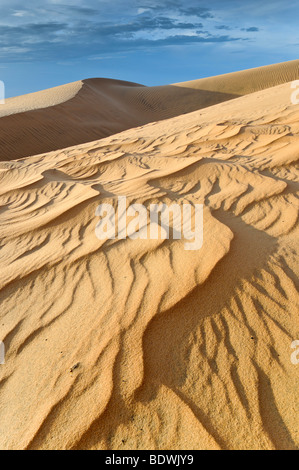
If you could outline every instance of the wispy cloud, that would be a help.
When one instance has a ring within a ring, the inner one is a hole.
[[[250,32],[258,32],[259,30],[259,28],[257,27],[250,27],[246,28],[241,28],[241,31]]]
[[[17,0],[8,1],[3,0],[6,5],[2,6],[3,14],[0,23],[1,38],[0,43],[0,58],[10,61],[52,60],[56,57],[65,60],[88,55],[96,55],[109,54],[117,52],[169,46],[205,43],[238,42],[238,37],[218,34],[207,29],[205,22],[213,19],[214,13],[209,8],[177,0],[167,0],[163,3],[145,0],[142,4],[133,1],[125,2],[117,0],[111,9],[108,3],[103,0],[98,1],[92,0],[86,1],[84,5],[79,1],[70,4],[56,0],[47,0],[42,4],[34,0],[30,4],[30,8]],[[10,55],[6,52],[8,47],[12,47]],[[117,3],[121,14],[117,13]],[[127,8],[122,9],[126,4]]]
[[[264,39],[264,43],[275,45],[271,38],[278,34],[274,23],[287,15],[286,8],[281,12],[282,3],[276,0],[260,5],[259,0],[254,0],[249,5],[233,0],[211,0],[207,2],[199,0],[145,0],[141,2],[136,0],[58,0],[32,0],[26,3],[21,0],[1,0],[0,13],[0,59],[11,62],[18,61],[61,60],[65,61],[83,57],[109,55],[119,52],[135,50],[139,51],[149,48],[157,50],[158,47],[198,44],[242,43],[246,40]],[[261,25],[261,12],[268,14],[262,20],[266,25]],[[292,29],[290,25],[287,35],[282,32],[287,39],[292,33]],[[293,31],[292,43],[297,40]],[[288,18],[295,14],[288,10]]]

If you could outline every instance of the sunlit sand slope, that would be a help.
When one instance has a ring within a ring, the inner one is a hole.
[[[299,60],[225,75],[166,86],[146,87],[132,83],[106,79],[92,79],[74,83],[36,93],[7,100],[6,104],[0,106],[0,161],[15,159],[59,149],[105,137],[127,129],[173,117],[200,109],[250,93],[279,85],[299,78]]]
[[[0,449],[298,449],[298,367],[291,363],[291,342],[298,338],[298,205],[299,107],[290,103],[290,84],[285,84],[183,116],[133,129],[105,139],[18,161],[0,163],[0,259],[1,337],[6,347],[6,365],[0,365]],[[95,235],[97,205],[106,201],[116,205],[118,195],[126,195],[128,203],[137,202],[147,205],[154,202],[204,204],[204,245],[199,251],[185,251],[183,240],[98,240]]]

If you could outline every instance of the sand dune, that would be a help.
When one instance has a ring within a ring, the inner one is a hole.
[[[6,364],[0,367],[0,449],[298,449],[298,367],[291,363],[291,342],[298,337],[298,297],[299,107],[290,103],[290,83],[273,86],[274,82],[292,79],[299,72],[297,62],[259,71],[259,81],[244,88],[246,72],[232,76],[233,87],[226,87],[224,77],[221,88],[228,94],[247,94],[260,87],[261,73],[267,77],[263,83],[267,89],[188,114],[145,125],[103,139],[16,161],[5,161],[0,164],[0,252],[1,339],[6,345]],[[37,115],[43,119],[30,144],[25,130],[22,139],[29,152],[45,144],[44,135],[49,132],[49,146],[59,131],[50,126],[46,116],[59,116],[67,123],[60,142],[70,142],[80,127],[81,139],[116,131],[126,113],[128,126],[148,112],[144,120],[182,112],[184,99],[174,104],[162,101],[187,85],[158,89],[150,96],[151,89],[105,81],[92,81],[83,84],[74,98],[51,107],[1,119],[15,119],[15,127]],[[98,240],[95,235],[97,205],[104,202],[116,204],[119,195],[126,195],[129,203],[204,203],[204,245],[199,251],[185,251],[182,240]],[[8,126],[6,142],[1,144],[3,161],[21,153],[17,143],[10,143],[15,129]],[[113,124],[107,119],[107,130],[103,130],[103,114],[112,116],[122,98],[123,102]],[[107,107],[97,116],[97,106],[91,106],[96,93]],[[190,89],[194,98],[198,81]],[[211,85],[214,95],[221,85]],[[200,107],[202,92],[195,106]],[[233,82],[238,75],[242,82]]]
[[[7,100],[6,104],[0,107],[0,136],[1,146],[0,161],[5,161],[60,149],[98,139],[132,128],[152,122],[170,118],[197,110],[245,95],[291,81],[299,78],[299,60],[288,62],[235,73],[165,86],[147,87],[132,83],[106,79],[91,79],[36,93]]]

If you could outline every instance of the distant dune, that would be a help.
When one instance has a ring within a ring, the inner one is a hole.
[[[170,118],[194,111],[248,94],[285,83],[299,78],[299,60],[288,62],[235,73],[165,86],[147,87],[132,83],[106,79],[91,79],[7,100],[5,105],[0,106],[0,139],[1,143],[0,162],[56,150],[102,138],[132,128],[152,122]]]
[[[290,79],[298,78],[299,61],[172,86],[150,88],[108,80],[96,79],[9,101],[5,111],[14,113],[1,119],[0,197],[0,339],[6,347],[5,365],[0,365],[0,449],[109,449],[118,450],[147,449],[220,449],[299,450],[298,407],[299,366],[291,363],[292,342],[299,339],[298,246],[299,169],[299,106],[291,103]],[[184,240],[117,239],[99,240],[95,234],[97,205],[106,202],[117,208],[118,196],[126,196],[128,204],[141,203],[148,207],[151,203],[204,204],[204,240],[201,250],[185,251]],[[64,148],[18,160],[13,159],[60,146]],[[101,139],[106,135],[134,125],[139,126]]]

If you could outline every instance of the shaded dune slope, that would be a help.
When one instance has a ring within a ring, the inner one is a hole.
[[[1,337],[7,348],[6,365],[0,367],[0,448],[9,449],[298,449],[298,368],[290,362],[291,342],[298,337],[298,297],[299,107],[290,104],[290,84],[285,84],[182,116],[147,125],[96,141],[18,161],[2,162],[0,166],[0,255]],[[185,252],[182,240],[98,240],[95,235],[97,205],[104,202],[116,204],[118,195],[126,195],[129,203],[204,203],[204,245],[200,251]]]
[[[21,158],[55,150],[105,137],[122,131],[152,122],[170,118],[197,110],[247,94],[294,80],[299,78],[299,60],[225,75],[166,86],[148,87],[132,83],[106,79],[89,79],[49,90],[7,100],[7,104],[0,107],[0,140],[1,146],[0,161],[4,161]]]

